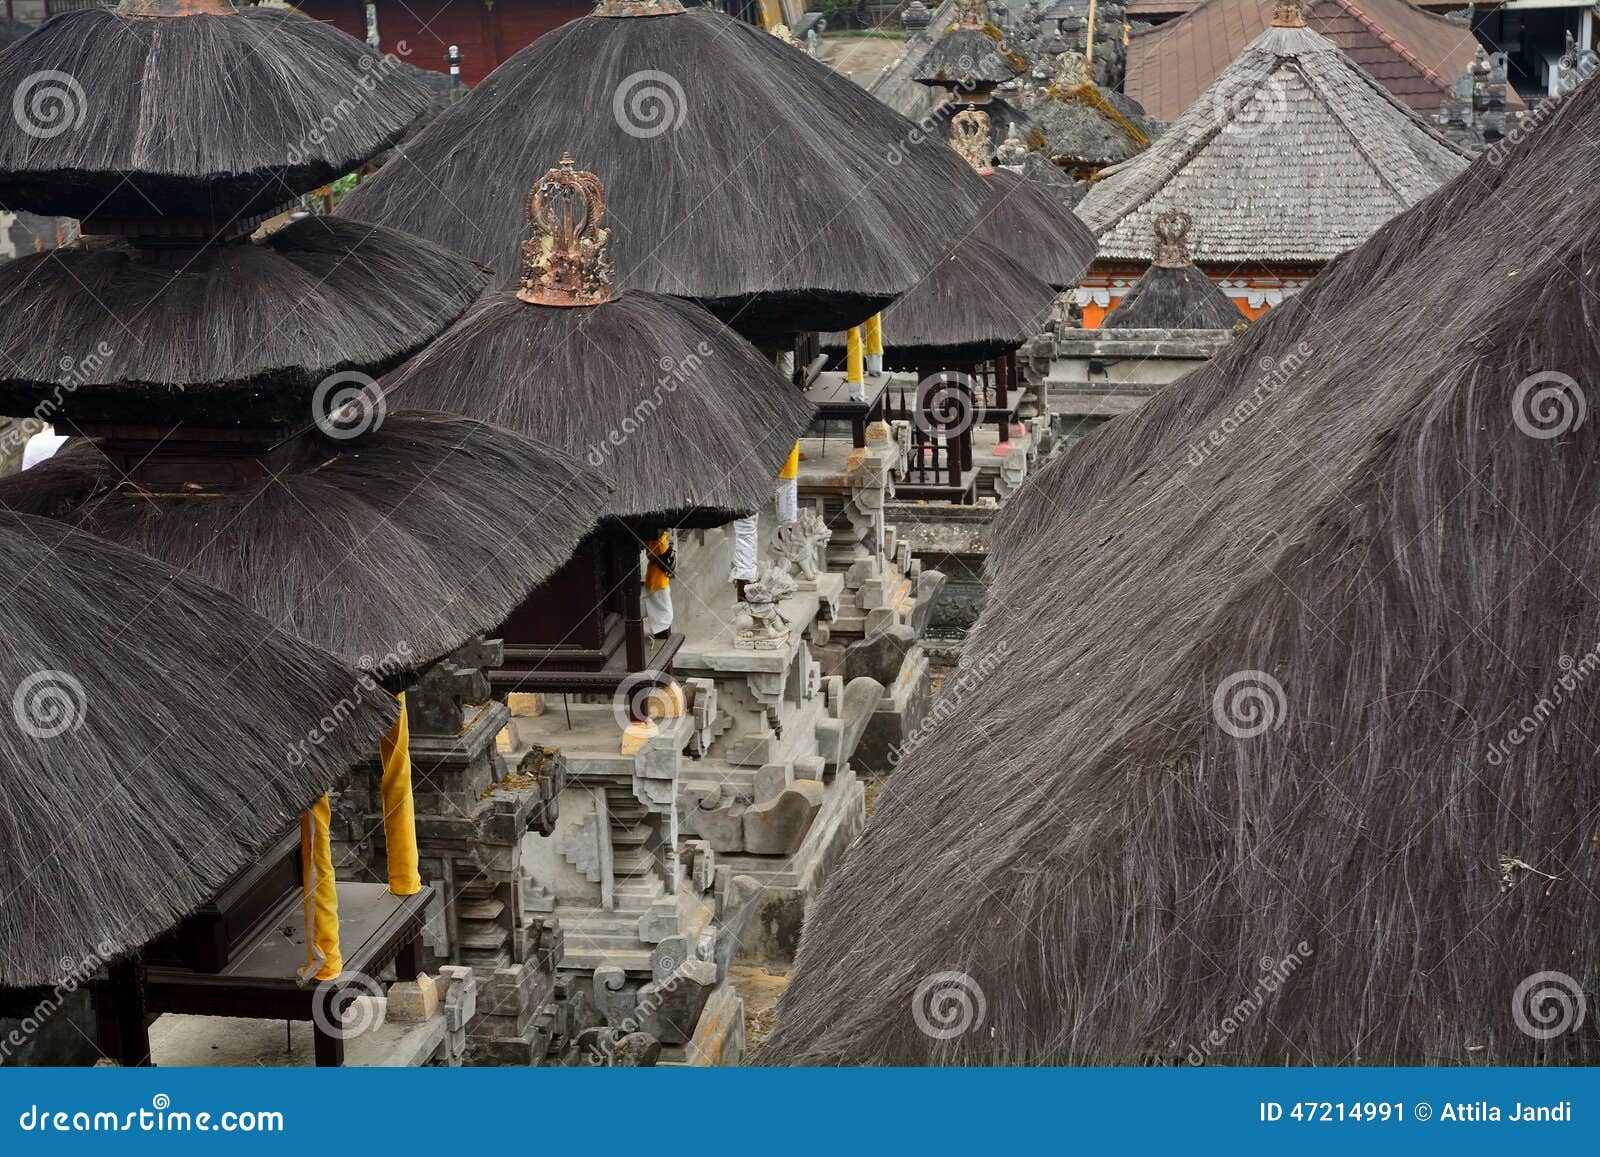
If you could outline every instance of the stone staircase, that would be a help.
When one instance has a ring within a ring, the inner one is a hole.
[[[651,945],[677,931],[677,904],[667,890],[660,866],[650,845],[654,834],[647,810],[627,786],[608,784],[604,789],[609,823],[614,908],[541,898],[540,909],[556,911],[563,931],[564,951],[559,968],[586,971],[611,964],[631,973],[650,973]],[[580,835],[559,847],[564,857],[592,882],[602,883],[603,869],[598,856],[593,855],[593,824],[584,824]]]

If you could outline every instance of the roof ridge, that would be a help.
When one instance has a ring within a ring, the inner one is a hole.
[[[1325,79],[1302,68],[1301,72],[1309,87],[1319,96],[1324,107],[1328,110],[1336,124],[1346,133],[1354,150],[1365,160],[1382,186],[1390,191],[1398,202],[1399,210],[1403,210],[1409,203],[1407,196],[1393,181],[1387,169],[1369,149],[1355,129],[1347,120],[1347,112],[1336,97],[1332,88]],[[1365,71],[1356,66],[1348,70],[1358,73],[1363,80],[1372,80]],[[1370,86],[1381,90],[1381,86],[1372,81]]]
[[[1330,0],[1341,7],[1404,60],[1417,68],[1438,88],[1448,91],[1450,84],[1411,50],[1383,27],[1363,9],[1351,0]]]

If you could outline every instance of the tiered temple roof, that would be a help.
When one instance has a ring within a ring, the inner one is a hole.
[[[1150,148],[1125,163],[1106,169],[1077,211],[1099,236],[1101,259],[1150,260],[1153,216],[1167,207],[1189,210],[1203,225],[1189,247],[1197,263],[1323,263],[1367,238],[1386,221],[1433,191],[1467,165],[1467,155],[1427,126],[1328,39],[1303,26],[1273,26],[1256,38]]]
[[[1450,91],[1455,77],[1468,68],[1478,44],[1467,26],[1424,11],[1403,0],[1309,0],[1305,15],[1309,27],[1332,40],[1402,103],[1423,114],[1436,111]],[[1178,117],[1273,20],[1272,0],[1204,0],[1178,19],[1133,33],[1128,42],[1125,91],[1157,118],[1170,121]],[[1151,15],[1136,1],[1129,9],[1130,19],[1148,19]],[[1189,9],[1188,5],[1163,3],[1162,11]]]

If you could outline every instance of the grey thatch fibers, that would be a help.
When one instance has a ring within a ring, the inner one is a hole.
[[[338,213],[414,232],[495,267],[503,285],[514,286],[521,274],[527,192],[563,151],[605,179],[618,285],[700,300],[750,336],[855,325],[916,282],[943,247],[948,231],[970,221],[985,194],[981,180],[945,145],[886,107],[846,78],[757,28],[700,7],[683,13],[639,19],[581,18],[546,34],[508,60],[342,202]]]
[[[1231,298],[1218,285],[1192,264],[1176,267],[1152,264],[1103,321],[1100,328],[1108,330],[1131,329],[1213,329],[1230,330],[1248,320]]]
[[[1215,359],[1035,476],[1004,508],[992,593],[958,675],[809,922],[765,1063],[935,1063],[1516,1064],[1600,1062],[1600,1034],[1574,1012],[1600,982],[1597,737],[1600,733],[1600,426],[1586,410],[1600,376],[1600,152],[1589,129],[1600,115],[1600,86],[1590,84],[1551,108],[1520,144],[1493,150],[1238,337]]]
[[[811,420],[812,408],[787,379],[743,339],[694,304],[635,290],[603,304],[574,308],[529,304],[508,291],[486,295],[438,341],[383,381],[392,404],[463,414],[508,428],[582,457],[615,487],[604,513],[621,517],[699,508],[749,512],[771,501],[776,473]]]
[[[234,14],[138,18],[99,8],[58,15],[0,57],[0,90],[14,95],[16,116],[0,136],[0,206],[52,215],[117,217],[161,215],[208,216],[218,221],[270,209],[349,171],[366,158],[394,143],[427,106],[427,91],[391,59],[329,25],[284,8],[248,7]]]
[[[291,637],[221,593],[171,567],[50,521],[0,512],[0,572],[5,575],[6,628],[0,641],[0,897],[0,988],[48,984],[71,976],[80,982],[101,964],[156,937],[212,895],[376,745],[395,713],[394,699],[327,655]]]
[[[264,240],[206,245],[174,268],[125,240],[91,239],[0,265],[0,412],[24,415],[48,400],[53,416],[142,422],[157,412],[198,424],[309,423],[313,393],[327,375],[349,369],[379,374],[434,338],[469,305],[489,280],[483,268],[433,244],[386,228],[311,216],[277,231]]]
[[[972,226],[972,237],[993,246],[1057,290],[1076,286],[1095,256],[1096,244],[1092,233],[1075,214],[1052,195],[1043,182],[999,167],[985,177],[992,191]]]
[[[380,427],[350,442],[327,441],[326,454],[260,483],[150,496],[124,484],[91,443],[72,443],[47,463],[0,481],[0,506],[61,519],[184,570],[241,600],[274,623],[363,667],[418,667],[457,647],[473,633],[494,628],[536,586],[563,564],[599,515],[609,487],[575,458],[493,426],[439,414],[399,410],[386,415]]]

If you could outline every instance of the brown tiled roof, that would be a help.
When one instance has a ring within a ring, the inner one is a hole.
[[[1431,129],[1327,39],[1305,27],[1272,27],[1256,38],[1154,143],[1129,160],[1104,170],[1076,211],[1099,238],[1102,259],[1150,260],[1153,215],[1169,207],[1193,214],[1190,249],[1196,263],[1321,263],[1358,244],[1395,215],[1424,197],[1467,166],[1467,155]]]
[[[1458,73],[1465,71],[1479,45],[1467,25],[1426,12],[1405,0],[1315,0],[1307,5],[1306,24],[1330,39],[1405,105],[1425,115],[1436,112]],[[1270,25],[1274,0],[1204,0],[1186,15],[1152,29],[1133,32],[1128,44],[1125,91],[1158,120],[1175,120],[1249,43]]]

